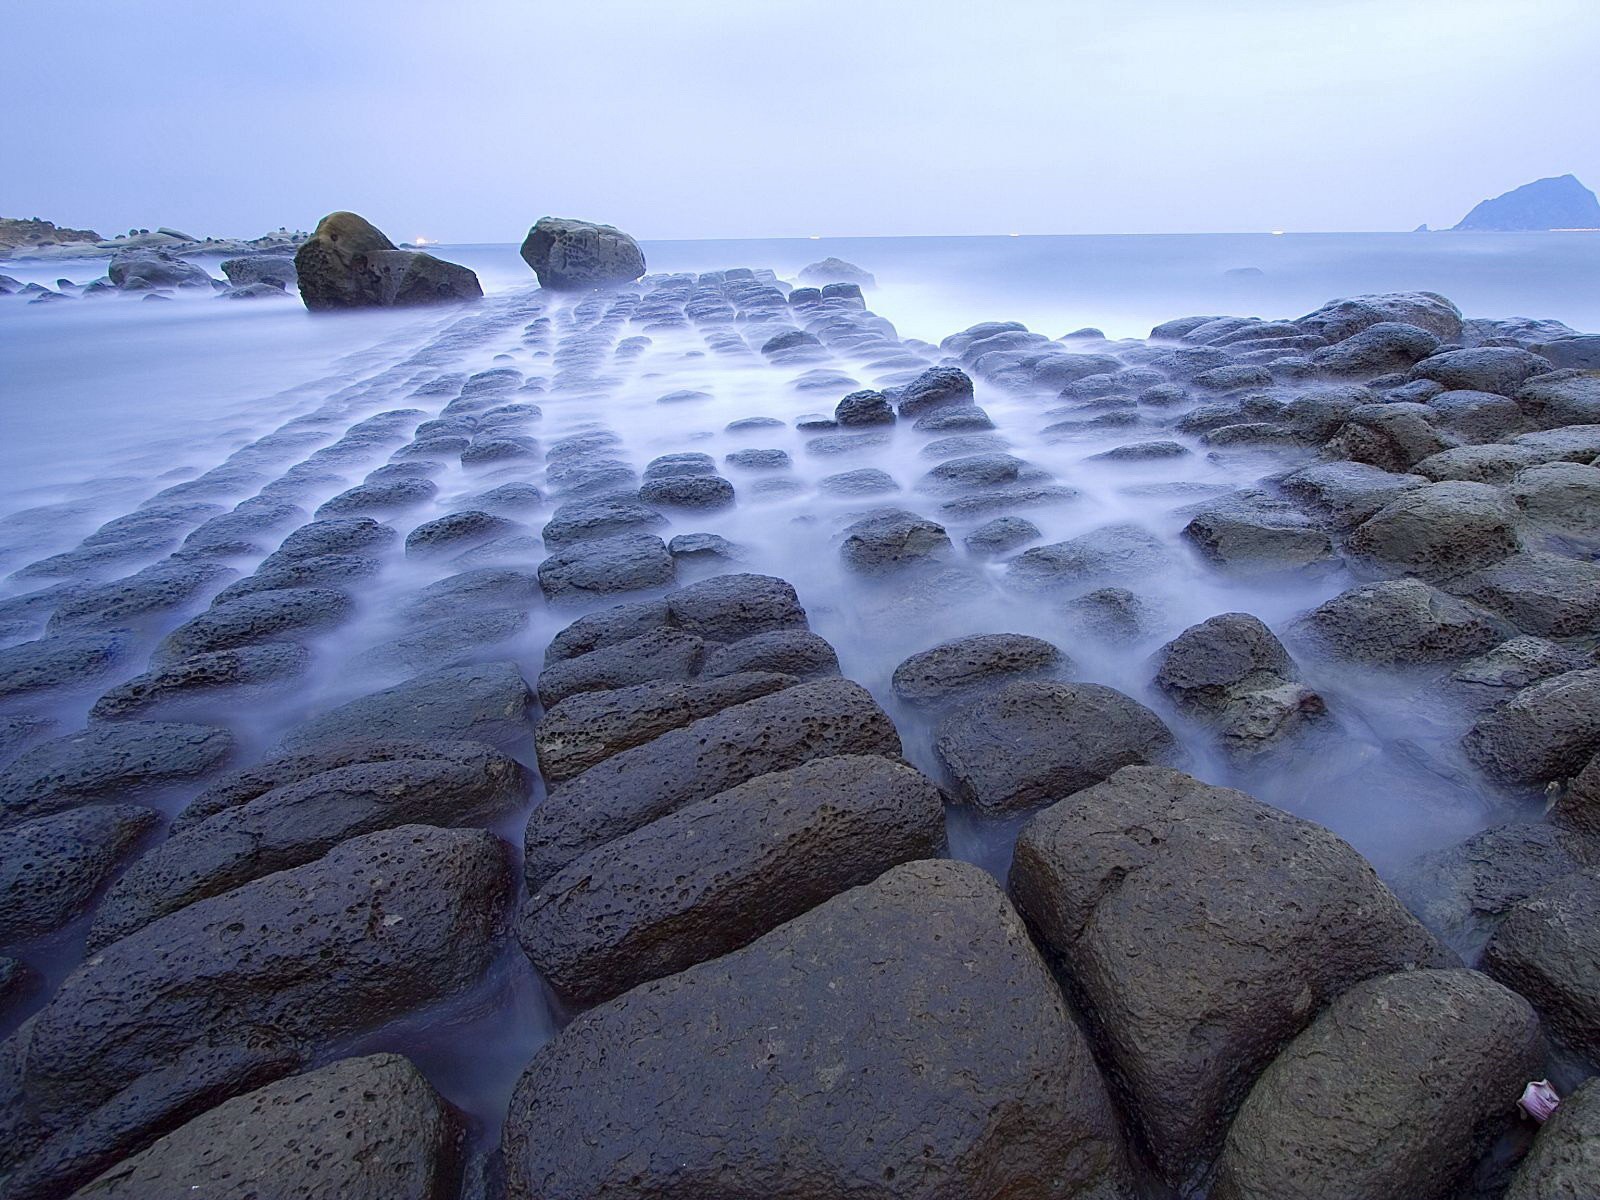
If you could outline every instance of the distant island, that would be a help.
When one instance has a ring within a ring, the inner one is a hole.
[[[1465,231],[1543,231],[1563,229],[1600,229],[1600,200],[1572,174],[1534,181],[1477,204],[1453,229]]]

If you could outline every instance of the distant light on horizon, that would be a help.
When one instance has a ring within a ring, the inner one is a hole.
[[[418,234],[413,240],[413,244],[418,246],[430,244],[433,244],[433,240]]]
[[[1284,230],[1270,230],[1272,236],[1284,236],[1285,232]]]
[[[809,236],[809,240],[821,240],[821,235],[813,234]]]

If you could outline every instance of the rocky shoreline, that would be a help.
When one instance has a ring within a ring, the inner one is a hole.
[[[1294,321],[1195,315],[1124,341],[989,322],[931,344],[900,337],[837,263],[796,286],[760,269],[569,281],[574,265],[633,276],[626,245],[563,257],[531,233],[524,254],[545,284],[448,311],[425,343],[59,551],[17,565],[0,600],[0,1014],[1,1196],[157,1198],[204,1178],[218,1195],[538,1198],[779,1196],[1516,1199],[1586,1195],[1599,1142],[1600,860],[1600,342],[1552,322],[1470,319],[1432,292],[1344,298]],[[1456,769],[1499,797],[1492,826],[1384,880],[1345,838],[1216,779],[1321,756],[1350,730],[1350,692],[1396,682],[1463,714]],[[562,1027],[512,1074],[510,1102],[470,1112],[397,1049],[441,1014],[494,1006],[493,981],[525,959]],[[1231,610],[1167,631],[1151,597],[1161,576],[1231,581],[1336,580],[1334,594],[1283,621]],[[1047,542],[1048,515],[1082,505],[1088,473],[1122,471],[1142,509]],[[1542,1130],[1517,1110],[1524,1085],[1549,1074],[1568,1096]],[[998,614],[983,633],[939,638],[940,612],[964,605]],[[1081,479],[1031,462],[1029,447],[1082,447]],[[1196,491],[1174,472],[1209,455],[1235,483]],[[1051,614],[1052,637],[1008,627],[1012,596]],[[741,513],[799,505],[762,547]],[[745,408],[718,429],[702,416],[725,385]],[[621,392],[654,391],[648,423],[614,406]],[[369,646],[351,634],[380,609],[389,634]],[[861,623],[877,657],[826,635]],[[812,590],[824,544],[839,594]],[[1094,665],[1111,659],[1139,686],[1112,688]]]

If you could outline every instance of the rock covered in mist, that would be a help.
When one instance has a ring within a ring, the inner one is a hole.
[[[475,274],[466,268],[417,251],[398,250],[381,231],[356,214],[342,211],[324,216],[311,237],[296,251],[294,263],[303,302],[313,311],[371,307],[402,307],[480,299],[483,292]]]
[[[123,291],[144,291],[167,288],[210,288],[214,281],[204,269],[162,249],[135,249],[120,252],[111,259],[107,272],[113,285]]]
[[[819,286],[837,283],[850,283],[862,287],[873,287],[876,283],[874,276],[860,267],[836,257],[831,256],[806,266],[799,272],[798,277],[802,282]]]
[[[633,238],[612,226],[565,218],[542,217],[531,228],[521,247],[521,256],[535,272],[542,287],[554,290],[576,290],[620,285],[633,282],[645,273],[646,265],[642,250]]]

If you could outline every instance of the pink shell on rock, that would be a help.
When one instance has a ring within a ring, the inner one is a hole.
[[[1542,1124],[1558,1108],[1561,1098],[1548,1080],[1529,1081],[1517,1103],[1531,1117]]]

